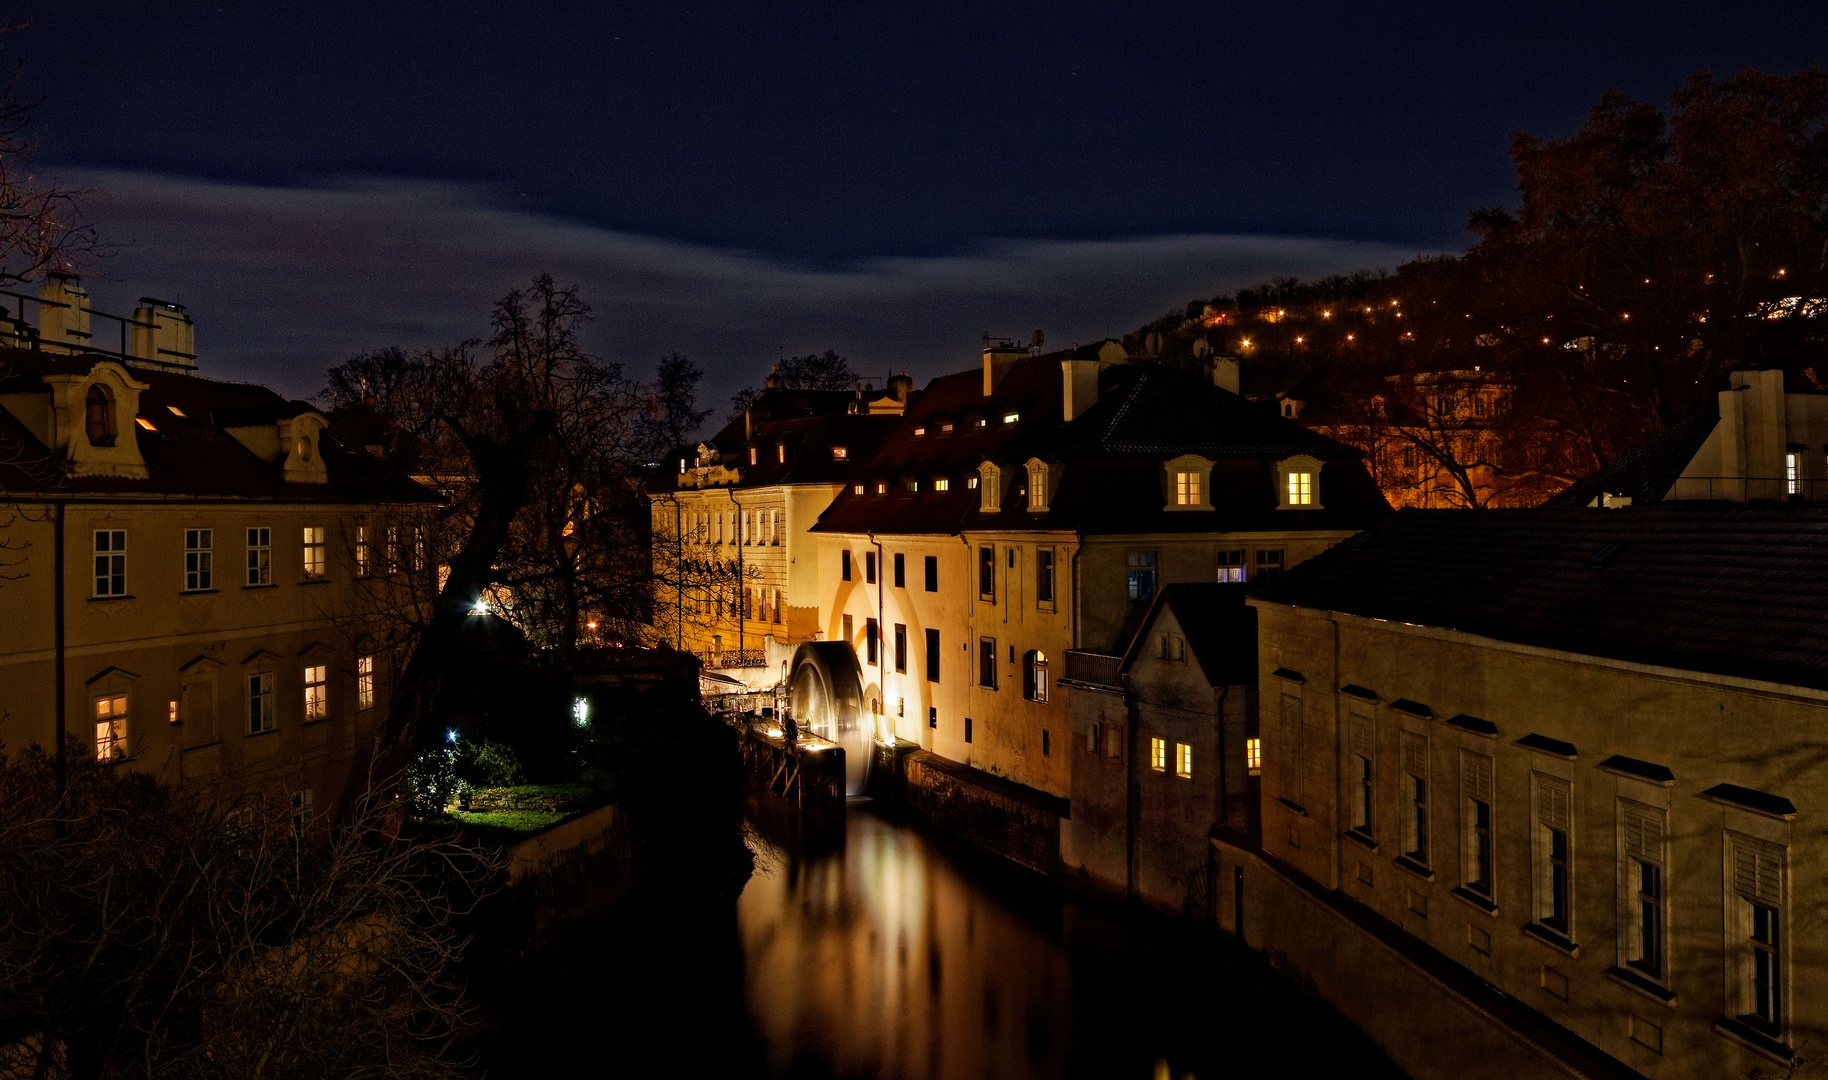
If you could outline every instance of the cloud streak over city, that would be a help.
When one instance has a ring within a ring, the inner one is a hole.
[[[578,286],[596,311],[588,345],[643,376],[663,353],[683,352],[708,369],[705,400],[719,405],[733,388],[756,381],[776,356],[836,348],[868,374],[906,368],[920,380],[972,363],[982,331],[1025,335],[1038,326],[1059,346],[1121,333],[1195,297],[1225,292],[1275,276],[1307,277],[1401,263],[1416,250],[1346,240],[1237,235],[1174,235],[1089,241],[985,240],[941,256],[871,258],[827,266],[607,230],[521,209],[487,189],[446,183],[345,179],[310,187],[265,187],[135,172],[68,170],[58,179],[92,190],[86,205],[117,253],[87,271],[97,307],[124,312],[140,294],[186,303],[195,317],[205,375],[267,382],[298,396],[317,390],[324,368],[372,346],[437,346],[484,335],[489,302],[543,270]]]

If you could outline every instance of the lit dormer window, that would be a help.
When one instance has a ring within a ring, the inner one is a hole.
[[[918,426],[913,429],[913,435],[917,438],[925,436],[927,430],[925,426]]]
[[[152,432],[156,432],[158,428],[149,420],[144,418],[136,417],[136,424],[143,429]]]
[[[1051,497],[1056,488],[1062,467],[1056,464],[1052,465],[1038,458],[1032,458],[1026,463],[1027,479],[1027,511],[1033,513],[1043,513],[1049,509]]]
[[[973,420],[973,426],[981,429],[987,426],[987,420],[981,416]]]
[[[785,459],[785,447],[784,443],[777,443],[776,448],[776,457],[777,463],[784,463]]]
[[[1163,466],[1164,500],[1166,509],[1173,511],[1212,510],[1210,485],[1212,462],[1200,456],[1188,454],[1165,462]]]
[[[1020,414],[1016,412],[1005,413],[1002,419],[1004,424],[1014,424],[1018,422],[1020,418]]]
[[[1277,486],[1280,509],[1321,509],[1321,494],[1318,481],[1322,463],[1317,459],[1305,454],[1280,461],[1277,466]]]
[[[906,482],[906,491],[911,494],[919,492],[920,484],[918,480],[910,480]]]
[[[116,434],[114,423],[112,395],[99,383],[91,385],[85,397],[85,423],[87,438],[91,445],[101,447],[114,446]]]
[[[1180,506],[1189,506],[1198,505],[1202,499],[1203,478],[1198,471],[1182,470],[1175,473],[1176,494],[1175,503]]]
[[[180,418],[187,418],[187,414],[182,409],[175,405],[167,405],[166,408],[174,415]]]
[[[863,484],[857,484],[853,486],[853,494],[859,496],[863,495],[865,490]]]
[[[875,491],[877,495],[886,494],[888,487],[887,483],[882,481],[878,481],[875,486]]]
[[[979,469],[980,513],[994,513],[1000,509],[1001,496],[1000,473],[999,467],[987,461]]]
[[[950,422],[946,422],[941,425],[941,433],[951,433],[954,429],[954,424]]]
[[[975,490],[979,488],[979,478],[974,476],[966,479],[967,488],[971,490]]]
[[[758,454],[758,448],[753,446],[749,447],[749,464],[753,466],[753,465],[757,464]]]
[[[839,461],[847,460],[848,456],[848,450],[846,446],[831,446],[831,454],[832,460]]]
[[[937,492],[944,492],[949,490],[949,479],[945,478],[938,478],[933,481],[933,490]]]

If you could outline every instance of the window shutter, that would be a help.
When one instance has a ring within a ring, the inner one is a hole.
[[[1462,751],[1462,784],[1464,796],[1490,805],[1492,801],[1492,757]]]
[[[1661,864],[1663,860],[1663,812],[1634,804],[1625,804],[1624,811],[1625,850],[1627,855],[1642,861]]]
[[[1350,716],[1350,728],[1351,746],[1354,753],[1368,759],[1373,758],[1373,739],[1372,722],[1369,717],[1354,711]]]
[[[1737,834],[1729,834],[1733,871],[1733,885],[1736,891],[1748,898],[1776,905],[1782,902],[1781,877],[1784,859],[1784,849],[1768,842]]]
[[[1428,777],[1428,750],[1426,737],[1405,730],[1401,735],[1401,753],[1403,768],[1409,773],[1424,780]]]
[[[1536,814],[1542,824],[1565,833],[1571,831],[1571,789],[1566,781],[1538,775],[1536,779]]]

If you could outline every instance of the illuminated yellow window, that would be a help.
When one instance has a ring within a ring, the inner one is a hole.
[[[1201,501],[1201,478],[1199,473],[1190,471],[1178,471],[1176,475],[1176,505],[1187,506],[1199,505]]]
[[[375,702],[374,677],[374,655],[364,655],[357,658],[357,685],[358,709],[366,710],[372,708]]]
[[[1246,750],[1247,766],[1250,774],[1255,775],[1260,773],[1262,761],[1261,739],[1256,737],[1246,739]]]
[[[1288,477],[1288,505],[1313,505],[1313,474],[1306,472],[1289,472]]]
[[[1176,776],[1185,779],[1192,779],[1192,757],[1193,749],[1190,744],[1176,742]]]
[[[1162,738],[1152,737],[1150,741],[1150,766],[1154,771],[1161,772],[1165,771],[1166,763],[1166,743]]]
[[[943,492],[949,490],[949,479],[945,478],[938,478],[933,481],[934,490],[938,492]]]
[[[308,580],[320,579],[325,575],[326,556],[325,531],[323,527],[304,527],[303,532],[303,576]]]
[[[99,697],[95,699],[96,725],[95,729],[96,759],[101,762],[109,762],[128,758],[127,723],[127,696],[122,694]]]
[[[312,665],[304,668],[305,696],[305,720],[323,719],[327,714],[327,686],[325,665]]]

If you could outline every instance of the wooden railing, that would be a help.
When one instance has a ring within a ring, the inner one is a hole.
[[[1123,657],[1082,650],[1066,650],[1065,655],[1065,669],[1063,681],[1082,683],[1091,685],[1117,687],[1121,685],[1120,670]]]

